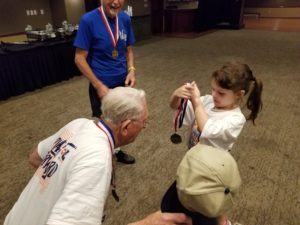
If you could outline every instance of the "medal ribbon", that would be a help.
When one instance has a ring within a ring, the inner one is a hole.
[[[116,47],[119,37],[119,30],[118,19],[118,15],[116,15],[116,24],[115,35],[113,35],[113,33],[109,24],[106,16],[103,9],[103,6],[100,6],[99,9],[101,15],[104,23],[109,34],[113,45],[114,49],[116,49]]]
[[[111,182],[112,190],[112,194],[116,201],[119,201],[119,198],[116,192],[116,181],[114,165],[115,164],[113,159],[115,156],[113,149],[114,143],[115,143],[113,135],[111,130],[102,120],[97,123],[96,124],[97,127],[107,136],[110,147],[111,152],[112,156],[112,173]],[[101,127],[100,124],[101,123],[106,129],[106,130]],[[108,130],[108,134],[107,132]]]
[[[175,133],[177,132],[177,128],[181,128],[185,114],[187,105],[187,100],[185,99],[181,99],[180,106],[179,104],[177,114],[174,121],[174,127]]]

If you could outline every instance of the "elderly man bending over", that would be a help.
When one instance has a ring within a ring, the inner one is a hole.
[[[29,161],[37,169],[34,175],[5,219],[4,225],[45,225],[63,224],[78,225],[93,225],[100,224],[106,199],[110,189],[114,189],[114,168],[113,164],[114,148],[128,144],[134,141],[142,129],[146,127],[148,115],[148,111],[144,91],[128,87],[119,87],[109,91],[103,99],[102,105],[103,117],[97,122],[87,119],[77,119],[72,121],[51,136],[41,141],[31,154]],[[179,223],[186,224],[191,220],[181,213],[166,213],[156,212],[142,220],[134,223],[136,225],[143,225],[154,224],[158,225]]]

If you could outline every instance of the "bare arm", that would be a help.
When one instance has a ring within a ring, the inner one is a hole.
[[[133,50],[131,46],[128,46],[127,49],[126,55],[127,59],[127,63],[128,73],[125,81],[125,85],[128,86],[133,87],[136,83],[135,73],[134,62],[134,57]]]
[[[157,212],[151,214],[142,220],[128,224],[129,225],[179,225],[177,224],[186,225],[192,225],[192,220],[184,214],[182,213],[162,213],[161,211],[157,211]]]
[[[101,98],[108,93],[109,89],[109,88],[100,81],[93,72],[87,62],[88,51],[81,49],[77,48],[76,50],[75,57],[75,63],[81,72],[90,82],[97,91],[98,96]]]
[[[38,149],[37,147],[30,153],[29,158],[29,162],[34,168],[38,168],[42,161],[42,159],[39,155],[38,153]]]
[[[200,98],[201,95],[197,85],[195,82],[192,82],[193,90],[191,100],[192,104],[194,109],[195,117],[199,131],[203,132],[202,131],[208,119],[208,116],[204,109],[202,102]]]

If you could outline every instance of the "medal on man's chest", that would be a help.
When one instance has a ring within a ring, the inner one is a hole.
[[[112,52],[112,56],[115,60],[118,56],[118,52],[115,48]]]
[[[112,43],[114,49],[112,50],[111,55],[113,59],[117,59],[119,55],[119,54],[116,48],[117,48],[117,43],[119,39],[119,28],[118,19],[118,15],[116,15],[115,22],[115,34],[113,34],[113,32],[107,19],[103,9],[103,6],[100,6],[99,8],[100,14],[101,12],[102,19],[107,30]]]

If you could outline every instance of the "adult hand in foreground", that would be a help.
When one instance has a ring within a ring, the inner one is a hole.
[[[162,213],[161,211],[157,211],[157,212],[151,214],[142,220],[128,224],[129,225],[192,225],[192,220],[184,214],[182,213]]]

